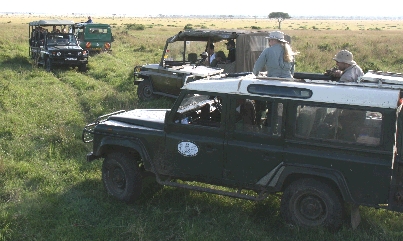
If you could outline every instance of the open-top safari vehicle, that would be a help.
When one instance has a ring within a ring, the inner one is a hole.
[[[161,58],[159,63],[142,65],[134,67],[134,84],[138,86],[137,93],[140,100],[148,100],[153,98],[157,95],[172,97],[176,98],[179,94],[181,87],[186,83],[197,80],[221,75],[223,74],[235,76],[245,75],[252,71],[254,63],[264,49],[269,46],[267,40],[268,32],[263,32],[212,30],[189,30],[182,31],[167,39]],[[200,63],[203,61],[202,54],[210,44],[215,44],[215,52],[221,50],[226,51],[224,42],[232,40],[236,43],[236,62],[220,64],[214,67],[206,66]],[[286,36],[289,41],[290,37]]]
[[[71,31],[74,22],[67,20],[44,20],[34,21],[29,23],[29,55],[33,60],[35,65],[43,65],[47,71],[51,71],[56,65],[63,66],[78,67],[80,71],[86,71],[88,62],[88,56],[87,51],[83,50],[78,44],[76,37]]]

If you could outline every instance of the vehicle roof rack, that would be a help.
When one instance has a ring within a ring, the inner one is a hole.
[[[308,78],[303,80],[308,83],[317,84],[327,84],[338,85],[359,86],[376,88],[397,89],[403,89],[403,74],[401,73],[387,72],[370,70],[362,76],[358,78],[357,82],[341,82],[329,80],[310,79]]]
[[[385,72],[381,71],[377,71],[369,70],[369,71],[358,79],[358,83],[365,82],[381,84],[398,85],[399,85],[403,86],[403,77],[402,73]]]

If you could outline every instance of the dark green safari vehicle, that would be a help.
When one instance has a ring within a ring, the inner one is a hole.
[[[137,85],[137,94],[140,100],[149,100],[159,96],[163,96],[175,98],[179,95],[181,87],[186,83],[191,81],[224,75],[229,75],[238,76],[250,73],[256,60],[264,49],[268,46],[267,36],[269,32],[253,32],[238,30],[231,31],[221,30],[188,30],[182,31],[167,39],[159,63],[135,66],[134,71],[134,84]],[[228,52],[225,43],[230,40],[236,41],[236,60],[232,62],[218,64],[214,66],[205,65],[203,55],[206,51],[206,46],[214,44],[216,53],[221,50],[227,55]],[[286,37],[290,40],[289,36]]]
[[[265,199],[270,194],[282,194],[280,211],[286,222],[304,227],[324,227],[335,230],[342,226],[347,207],[351,207],[351,221],[354,229],[360,222],[359,206],[365,206],[403,212],[403,123],[402,100],[403,78],[400,74],[383,74],[370,72],[362,76],[359,83],[340,83],[332,81],[301,79],[277,79],[252,76],[212,78],[194,81],[183,86],[179,95],[171,109],[138,109],[105,114],[83,129],[83,142],[92,143],[92,152],[87,155],[87,162],[103,158],[102,179],[108,193],[121,201],[130,202],[137,200],[142,192],[143,178],[151,175],[162,185],[257,201]]]
[[[112,51],[112,47],[113,37],[111,27],[109,24],[95,23],[76,23],[73,27],[73,31],[76,35],[80,46],[85,50],[92,52],[98,52],[96,53]]]
[[[88,58],[88,52],[80,47],[75,36],[71,31],[74,22],[67,20],[62,20],[53,19],[49,20],[44,20],[34,21],[29,23],[29,55],[37,66],[42,65],[49,72],[57,66],[66,66],[74,68],[77,67],[80,71],[84,72],[87,70]]]

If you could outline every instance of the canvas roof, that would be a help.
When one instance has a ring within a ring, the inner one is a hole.
[[[69,20],[64,20],[52,19],[50,20],[44,20],[34,21],[29,23],[30,26],[44,26],[61,25],[74,25],[74,22]]]
[[[207,30],[188,30],[186,31],[181,31],[167,40],[170,43],[178,41],[206,41],[210,40],[212,42],[216,42],[227,39],[233,39],[237,37],[239,33],[227,31]]]

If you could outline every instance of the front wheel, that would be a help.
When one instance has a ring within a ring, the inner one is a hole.
[[[137,93],[139,99],[143,101],[146,101],[154,99],[153,88],[150,81],[148,80],[144,80],[138,84]]]
[[[291,223],[303,227],[317,227],[321,226],[333,230],[339,229],[342,223],[343,208],[341,199],[331,187],[314,179],[302,179],[294,182],[287,187],[283,194],[281,202],[281,212],[283,217],[287,223]]]
[[[142,176],[136,161],[135,158],[131,158],[127,154],[116,152],[108,155],[104,160],[102,168],[102,177],[104,185],[107,190],[109,194],[115,197],[119,200],[130,203],[136,200],[140,195],[142,191]]]
[[[87,70],[87,64],[81,64],[79,67],[79,71],[82,72],[86,72]]]
[[[52,62],[50,58],[47,58],[45,64],[45,68],[47,72],[50,72],[52,69]]]

